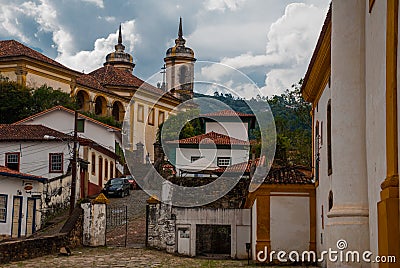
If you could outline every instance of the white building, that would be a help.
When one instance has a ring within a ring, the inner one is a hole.
[[[354,262],[345,263],[346,267],[398,267],[400,258],[399,205],[399,189],[398,168],[399,164],[398,145],[399,130],[398,123],[398,105],[400,94],[397,93],[399,72],[398,51],[399,25],[398,1],[394,0],[382,1],[364,0],[342,1],[334,0],[327,16],[302,86],[302,93],[305,99],[312,103],[314,150],[314,176],[316,180],[317,212],[317,249],[319,253],[330,248],[337,249],[337,242],[341,239],[347,240],[348,250],[372,251],[372,263]],[[393,261],[389,256],[396,256],[397,263],[379,263],[374,260],[377,255]],[[321,265],[331,267],[343,267],[344,263],[325,260]]]
[[[175,155],[169,160],[175,163],[176,170],[182,172],[195,173],[210,172],[218,168],[232,165],[248,161],[249,157],[249,151],[250,145],[248,135],[249,128],[254,128],[255,116],[250,114],[245,114],[227,110],[224,110],[213,113],[200,115],[205,123],[206,133],[196,136],[180,140],[168,141],[167,145],[175,148]]]
[[[43,191],[43,185],[45,178],[19,172],[0,165],[0,182],[1,186],[0,191],[0,241],[2,238],[28,236],[40,228],[41,220],[41,194]]]

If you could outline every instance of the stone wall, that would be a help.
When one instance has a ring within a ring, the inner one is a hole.
[[[38,257],[58,252],[61,247],[66,246],[73,248],[82,245],[82,209],[76,208],[71,216],[63,226],[59,234],[51,236],[47,236],[35,238],[16,241],[0,242],[0,264],[5,263]]]

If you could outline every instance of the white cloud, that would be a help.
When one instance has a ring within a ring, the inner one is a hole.
[[[81,1],[86,2],[94,4],[98,7],[100,8],[104,8],[104,4],[103,0],[83,0]]]
[[[234,11],[238,9],[245,1],[243,0],[207,0],[204,4],[207,10],[216,10],[224,12],[227,9]]]
[[[99,67],[104,63],[106,55],[114,50],[114,45],[117,44],[118,30],[114,33],[110,33],[106,38],[100,38],[95,41],[93,50],[89,51],[83,51],[75,52],[69,48],[65,49],[59,45],[58,50],[60,52],[56,60],[69,67],[76,70],[80,71],[84,70],[86,74],[87,73]],[[135,24],[134,20],[130,20],[122,23],[122,27],[123,43],[126,47],[126,51],[132,52],[134,47],[135,43],[139,41],[139,37],[135,32]]]
[[[318,34],[321,27],[315,27],[315,25],[322,25],[325,14],[325,10],[314,6],[301,3],[295,3],[287,5],[283,16],[271,24],[267,36],[266,53],[259,55],[254,55],[249,52],[235,57],[229,58],[225,57],[219,62],[237,69],[266,68],[266,74],[265,85],[262,89],[262,93],[266,95],[279,94],[303,77],[312,52],[317,40]],[[201,71],[205,77],[218,81],[222,81],[229,73],[229,68],[222,68],[218,65],[212,65],[207,67],[203,67]]]

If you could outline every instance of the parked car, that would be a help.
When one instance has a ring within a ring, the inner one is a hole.
[[[113,178],[108,181],[102,191],[106,196],[110,196],[114,195],[118,196],[123,197],[130,194],[130,184],[127,178]]]
[[[137,185],[135,179],[133,175],[127,175],[126,178],[126,180],[127,178],[130,184],[130,188],[131,190],[135,190],[137,189]]]

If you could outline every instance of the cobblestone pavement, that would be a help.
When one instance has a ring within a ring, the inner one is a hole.
[[[99,248],[80,248],[73,250],[71,256],[65,256],[51,255],[24,261],[10,263],[1,267],[8,268],[21,267],[44,268],[63,267],[76,268],[80,267],[84,268],[97,267],[142,267],[140,268],[155,267],[165,268],[174,267],[188,267],[210,268],[227,267],[231,268],[242,267],[249,267],[246,260],[211,260],[195,258],[182,257],[165,253],[166,252],[141,248],[116,248],[103,247]],[[252,267],[256,267],[253,263]],[[284,267],[289,268],[289,266]]]
[[[145,245],[146,221],[146,200],[148,199],[148,195],[144,191],[140,190],[130,190],[130,195],[123,198],[109,198],[110,202],[109,206],[115,206],[113,207],[123,206],[127,205],[128,226],[127,245]],[[126,229],[125,225],[121,225],[116,227],[110,228],[107,231],[107,245],[112,246],[123,246],[125,243],[125,237]]]

